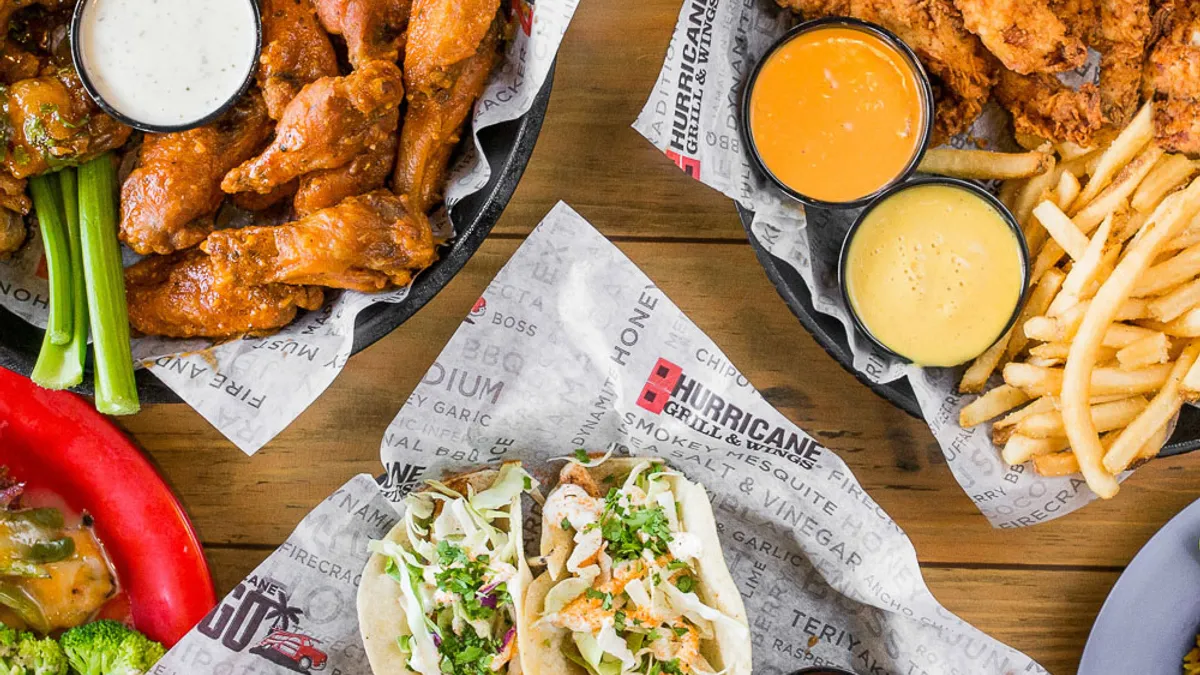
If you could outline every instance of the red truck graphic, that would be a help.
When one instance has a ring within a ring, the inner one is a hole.
[[[300,673],[323,670],[326,666],[328,657],[326,653],[316,647],[321,641],[305,635],[278,630],[274,630],[248,651],[275,663]]]

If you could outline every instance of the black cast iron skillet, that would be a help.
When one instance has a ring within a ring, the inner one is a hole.
[[[543,122],[551,91],[554,73],[552,69],[529,112],[521,118],[486,129],[480,135],[483,150],[492,168],[492,177],[485,188],[460,202],[451,212],[457,237],[440,251],[439,260],[416,278],[406,299],[396,304],[380,303],[364,309],[357,318],[352,353],[356,354],[385,336],[406,321],[439,292],[461,269],[478,248],[496,223],[513,194],[531,155]],[[0,366],[27,376],[34,366],[43,338],[43,332],[0,306]],[[145,369],[136,372],[140,400],[144,403],[164,403],[181,401],[174,393]],[[93,394],[93,374],[90,354],[82,385],[73,391],[87,395]],[[470,142],[471,134],[463,133],[464,143]]]
[[[739,216],[760,264],[780,295],[796,317],[822,348],[844,368],[881,397],[914,417],[922,418],[919,405],[911,387],[905,378],[887,384],[876,384],[854,368],[850,345],[844,328],[838,320],[815,310],[810,292],[801,276],[791,265],[772,255],[755,237],[751,229],[754,213],[738,205]],[[1192,406],[1184,406],[1173,434],[1159,456],[1179,455],[1200,449],[1200,410]],[[830,211],[811,207],[806,208],[810,227],[834,226]],[[813,248],[814,255],[822,252]],[[837,260],[830,262],[836,266]]]

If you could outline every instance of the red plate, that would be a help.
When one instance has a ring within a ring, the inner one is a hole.
[[[211,575],[198,538],[181,504],[139,449],[113,424],[94,410],[89,402],[73,394],[43,390],[24,378],[0,367],[0,464],[9,466],[14,477],[27,483],[30,489],[51,491],[65,499],[69,508],[94,515],[96,530],[114,565],[123,591],[127,594],[135,627],[163,644],[173,645],[216,604]]]

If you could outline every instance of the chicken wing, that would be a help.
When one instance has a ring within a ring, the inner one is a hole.
[[[984,45],[1009,69],[1022,74],[1059,72],[1077,69],[1087,60],[1087,49],[1080,37],[1072,34],[1052,10],[1048,0],[954,0],[955,6],[961,11],[965,27],[980,38]]]
[[[322,77],[329,77],[338,75],[337,59],[329,39],[318,23],[310,0],[263,0],[262,14],[265,45],[261,54],[257,82],[262,91],[270,118],[278,120],[286,107],[304,86]]]
[[[0,259],[5,258],[12,253],[20,249],[26,239],[26,227],[23,219],[20,214],[0,207]]]
[[[374,61],[344,77],[325,77],[307,85],[286,108],[277,126],[274,140],[261,154],[230,171],[220,185],[226,193],[250,191],[265,193],[297,177],[315,170],[335,168],[347,163],[365,149],[384,142],[397,126],[404,87],[400,70],[394,63]]]
[[[394,164],[398,139],[396,133],[391,133],[385,140],[366,150],[341,167],[313,172],[301,177],[293,204],[296,214],[301,217],[338,204],[346,198],[376,190],[384,186]]]
[[[1001,74],[995,92],[997,99],[1012,115],[1017,133],[1055,140],[1068,140],[1081,145],[1088,145],[1103,124],[1099,92],[1093,84],[1086,84],[1077,91],[1065,86],[1053,75],[1045,74],[1023,75],[1004,70]]]
[[[1100,0],[1100,21],[1094,45],[1102,55],[1100,86],[1101,108],[1106,122],[1117,128],[1124,127],[1132,118],[1138,108],[1140,84],[1152,27],[1149,0]]]
[[[300,309],[318,309],[323,301],[323,290],[319,288],[278,284],[255,285],[229,284],[216,274],[212,260],[197,248],[172,255],[148,257],[125,270],[127,301],[131,326],[143,334],[182,338],[202,337],[216,339],[271,333],[289,324]]]
[[[322,24],[329,33],[342,35],[345,39],[350,62],[356,69],[375,59],[397,63],[405,48],[405,41],[413,0],[316,0],[316,10]]]
[[[1177,3],[1161,14],[1163,35],[1154,46],[1146,64],[1145,81],[1148,96],[1155,98],[1155,115],[1156,139],[1163,148],[1171,151],[1200,154],[1200,8],[1191,3]]]
[[[18,179],[0,171],[0,208],[4,208],[20,214],[29,214],[32,204],[26,193],[26,180]]]
[[[261,95],[253,94],[245,97],[213,124],[188,131],[160,135],[148,134],[140,150],[138,165],[122,186],[120,239],[142,255],[153,253],[166,254],[198,244],[213,228],[213,217],[224,198],[220,181],[230,169],[253,155],[267,140],[271,132],[271,123]]]
[[[409,210],[403,198],[384,190],[346,199],[336,206],[319,211],[297,221],[279,226],[251,227],[213,232],[200,247],[212,257],[217,272],[232,284],[253,286],[274,283],[317,285],[370,292],[407,285],[415,273],[429,266],[437,257],[429,222],[422,212]]]
[[[453,0],[415,0],[408,45],[405,57],[405,79],[409,97],[396,164],[394,188],[397,193],[407,195],[413,208],[427,212],[440,198],[452,153],[462,129],[498,60],[501,25],[495,18],[498,3],[493,0],[471,0],[465,8]]]
[[[911,47],[925,66],[933,81],[937,103],[934,143],[940,143],[965,130],[978,117],[989,97],[995,80],[994,68],[978,38],[964,28],[961,16],[949,0],[779,0],[780,4],[801,13],[807,18],[835,15],[851,16],[880,25],[895,33]]]
[[[107,151],[123,145],[132,130],[102,113],[89,98],[73,68],[60,68],[53,75],[22,80],[8,87],[6,102],[2,109],[8,120],[0,119],[0,126],[7,126],[9,133],[4,150],[0,154],[4,168],[14,177],[20,179],[61,167],[85,162]]]
[[[22,80],[36,77],[41,69],[42,61],[39,57],[21,48],[8,39],[0,38],[0,85],[8,85]]]

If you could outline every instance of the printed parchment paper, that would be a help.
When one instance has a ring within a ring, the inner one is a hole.
[[[340,292],[320,310],[302,315],[296,322],[271,337],[242,339],[199,352],[209,346],[205,341],[144,338],[134,341],[134,356],[243,451],[251,455],[282,431],[332,383],[351,355],[356,317],[364,308],[379,302],[399,302],[407,296],[408,288],[379,294]],[[515,30],[504,61],[497,69],[474,110],[474,148],[455,166],[445,198],[450,207],[486,186],[491,172],[476,135],[482,129],[519,118],[529,111],[550,70],[562,39],[579,0],[540,0],[535,4],[521,0],[513,1]],[[49,293],[44,274],[39,275],[43,247],[35,234],[14,259],[0,262],[0,305],[39,327],[45,327]],[[136,258],[126,249],[127,265]]]
[[[751,169],[737,127],[743,82],[772,43],[799,20],[794,13],[780,8],[773,0],[685,0],[660,74],[634,128],[692,177],[716,189],[755,213],[751,231],[770,253],[795,268],[811,291],[816,310],[840,320],[848,335],[856,369],[879,384],[907,377],[915,392],[924,417],[943,450],[952,473],[983,514],[996,527],[1022,527],[1059,517],[1083,506],[1095,498],[1080,477],[1049,478],[1038,476],[1027,466],[1007,467],[990,441],[990,424],[964,431],[957,423],[959,410],[974,397],[957,394],[956,370],[916,368],[883,354],[855,332],[839,292],[836,266],[841,244],[857,212],[813,212],[812,217]],[[1004,138],[1007,120],[1003,111],[991,104],[967,135],[954,139],[952,145],[965,146],[971,138],[990,138],[994,149],[1013,149],[1013,140]],[[1086,68],[1069,76],[1080,81],[1094,79],[1098,63],[1094,53]]]
[[[319,639],[312,647],[327,655],[329,675],[369,675],[355,621],[355,594],[369,538],[382,536],[397,517],[391,505],[423,480],[505,459],[520,459],[548,488],[561,463],[548,461],[579,447],[661,456],[709,489],[727,561],[744,599],[752,628],[755,675],[784,675],[805,666],[836,665],[866,675],[1011,675],[1046,672],[1028,657],[987,637],[940,606],[925,586],[909,538],[864,491],[842,461],[768,405],[724,355],[634,264],[567,206],[559,204],[496,277],[387,430],[380,451],[386,471],[381,489],[366,474],[355,478],[306,517],[294,534],[172,651],[154,672],[163,675],[267,673],[306,672],[271,646]],[[526,530],[533,538],[541,530],[536,509],[526,512]]]

